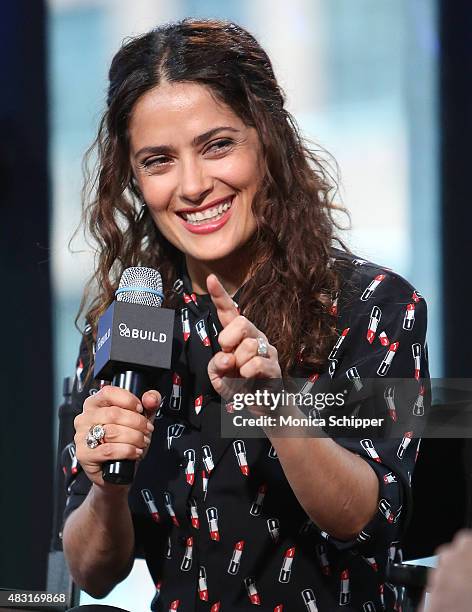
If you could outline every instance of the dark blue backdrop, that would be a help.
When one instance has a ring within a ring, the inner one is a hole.
[[[0,517],[0,586],[34,589],[45,589],[47,551],[50,539],[52,507],[52,368],[51,307],[49,264],[49,196],[47,154],[48,150],[45,33],[45,6],[41,0],[3,0],[0,6],[0,125],[1,273],[0,326],[2,359],[1,374]]]

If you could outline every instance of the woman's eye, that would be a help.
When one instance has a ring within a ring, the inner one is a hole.
[[[233,144],[233,141],[229,139],[222,139],[212,143],[206,148],[205,153],[209,151],[210,152],[217,152],[223,150],[227,148]]]
[[[169,158],[165,157],[166,156],[162,156],[160,157],[156,157],[150,158],[146,160],[142,163],[142,166],[146,169],[162,166],[166,164],[166,163],[170,161]]]

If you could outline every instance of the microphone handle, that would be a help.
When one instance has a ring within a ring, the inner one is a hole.
[[[136,461],[128,460],[113,460],[104,463],[102,469],[102,476],[105,481],[115,484],[130,484],[134,481],[135,465]],[[128,371],[116,373],[112,381],[112,385],[128,390],[140,399],[143,393],[150,388],[147,383],[147,377],[144,373],[128,370]]]

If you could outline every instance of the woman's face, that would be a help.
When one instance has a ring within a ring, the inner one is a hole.
[[[164,83],[143,95],[136,104],[130,120],[130,159],[136,181],[157,227],[168,240],[187,256],[196,260],[209,262],[226,258],[243,246],[254,233],[257,223],[250,207],[261,180],[261,145],[256,130],[245,125],[230,108],[216,100],[205,86],[194,83]]]

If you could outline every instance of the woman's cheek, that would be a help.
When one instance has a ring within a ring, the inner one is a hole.
[[[153,212],[160,213],[166,210],[170,206],[171,200],[171,186],[167,181],[159,180],[152,180],[152,176],[143,184],[142,193],[145,201],[148,206]]]
[[[255,191],[260,181],[260,172],[259,168],[260,162],[257,155],[247,154],[243,155],[237,155],[227,159],[225,164],[223,164],[219,175],[224,182],[235,186],[240,189],[250,188]]]
[[[250,167],[251,165],[249,161],[243,157],[235,155],[222,160],[219,166],[217,176],[225,183],[237,187],[242,188],[253,173]]]

